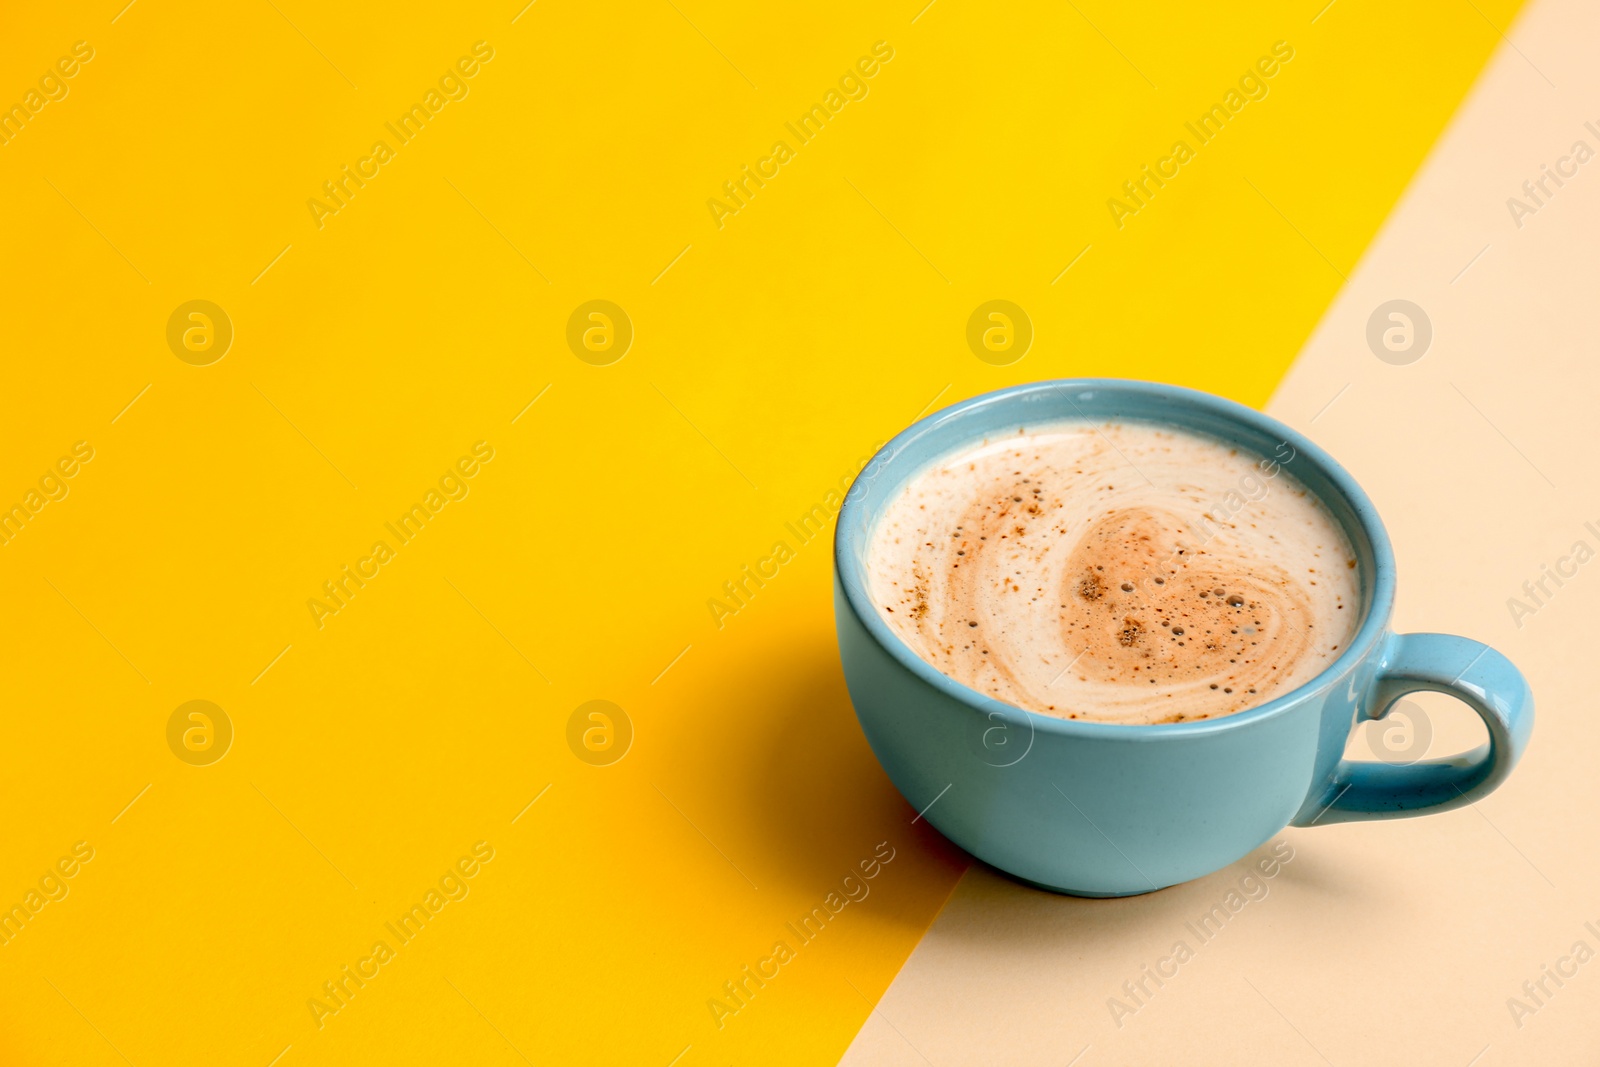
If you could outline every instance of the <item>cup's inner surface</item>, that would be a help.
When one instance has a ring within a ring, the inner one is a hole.
[[[1373,552],[1346,475],[1291,431],[1223,400],[1168,387],[1115,383],[1041,383],[969,402],[935,416],[893,441],[852,490],[841,527],[841,568],[851,559],[875,619],[915,656],[950,679],[1005,704],[1065,720],[1131,725],[1204,722],[1261,706],[1313,680],[1350,648],[1371,601]]]

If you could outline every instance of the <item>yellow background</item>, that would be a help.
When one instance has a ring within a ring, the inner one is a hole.
[[[0,555],[6,755],[0,905],[20,901],[55,860],[86,840],[96,855],[0,954],[0,1057],[14,1063],[671,1062],[832,1062],[937,911],[964,864],[891,789],[854,725],[833,648],[827,541],[814,540],[720,630],[705,605],[885,438],[929,407],[1018,381],[1064,375],[1155,377],[1262,403],[1496,44],[1515,4],[1429,4],[1404,13],[1356,0],[1268,12],[1084,4],[715,6],[697,2],[331,7],[281,0],[212,5],[117,1],[13,11],[0,41],[0,102],[18,100],[79,39],[96,55],[0,154],[5,227],[0,503],[20,502],[55,459],[86,439],[96,456]],[[1281,39],[1297,51],[1256,101],[1119,232],[1105,203]],[[480,439],[496,449],[469,489],[319,631],[305,605]],[[469,888],[320,1030],[306,1004],[481,839],[497,850]],[[897,859],[721,1031],[705,1003],[886,839]],[[880,39],[895,57],[741,212],[716,228],[705,201],[760,157]],[[588,767],[566,745],[567,718],[589,699],[614,700],[632,719],[633,749],[612,767]],[[566,348],[568,314],[594,297],[626,308],[636,339],[620,363],[594,368]],[[1021,362],[994,368],[966,348],[967,316],[995,297],[1025,308],[1036,338]],[[236,337],[220,363],[190,367],[166,347],[167,317],[191,298],[224,307]],[[166,746],[168,716],[192,698],[222,706],[237,734],[220,763],[189,767]],[[385,129],[481,39],[496,56],[403,148]],[[397,157],[319,230],[305,202],[382,138]]]

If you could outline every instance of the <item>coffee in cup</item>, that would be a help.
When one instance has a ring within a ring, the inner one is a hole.
[[[1209,437],[1137,422],[1077,422],[1030,427],[973,444],[933,463],[911,479],[878,521],[867,556],[871,595],[893,630],[926,661],[967,686],[1019,708],[1065,718],[1128,724],[1171,723],[1214,718],[1254,707],[1315,677],[1346,647],[1359,622],[1360,585],[1354,549],[1324,505],[1282,468],[1294,451],[1285,442],[1278,457],[1253,455]]]

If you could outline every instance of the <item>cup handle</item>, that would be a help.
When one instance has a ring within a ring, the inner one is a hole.
[[[1433,691],[1456,697],[1477,712],[1487,727],[1489,743],[1449,759],[1423,761],[1407,766],[1341,759],[1321,799],[1303,809],[1291,825],[1304,826],[1360,820],[1405,817],[1448,810],[1475,802],[1495,789],[1509,774],[1524,751],[1533,726],[1534,706],[1531,691],[1521,672],[1503,654],[1479,642],[1450,634],[1419,633],[1392,636],[1365,707],[1358,713],[1357,722],[1383,718],[1399,698],[1412,692]]]

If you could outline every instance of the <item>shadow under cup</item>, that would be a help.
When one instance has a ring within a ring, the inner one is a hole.
[[[1396,572],[1387,533],[1364,492],[1332,458],[1300,434],[1256,411],[1205,393],[1162,384],[1106,379],[1036,382],[990,393],[938,412],[910,426],[881,449],[857,477],[840,511],[835,544],[835,614],[841,658],[852,702],[870,746],[898,789],[920,815],[971,854],[1030,884],[1081,896],[1119,896],[1147,892],[1208,874],[1248,854],[1283,828],[1447,810],[1479,799],[1506,778],[1525,746],[1534,720],[1531,694],[1521,674],[1500,653],[1469,639],[1441,634],[1395,635],[1390,628]],[[1361,625],[1338,659],[1311,681],[1258,707],[1215,719],[1158,725],[1123,725],[1064,719],[1021,710],[965,686],[924,661],[890,629],[870,597],[866,557],[876,522],[913,476],[940,458],[992,438],[1067,420],[1145,423],[1205,436],[1275,462],[1323,502],[1355,551],[1361,590]],[[1490,742],[1462,756],[1401,766],[1344,760],[1349,733],[1364,719],[1381,718],[1402,695],[1423,690],[1452,694],[1479,713]]]

